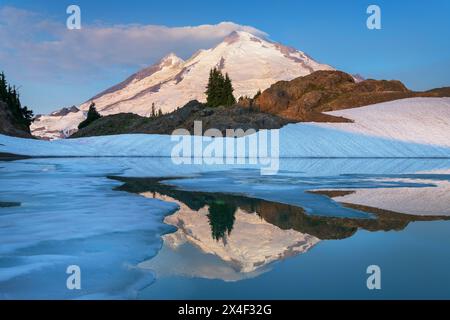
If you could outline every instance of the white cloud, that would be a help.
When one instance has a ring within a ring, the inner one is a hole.
[[[64,21],[55,21],[46,19],[39,14],[12,7],[0,7],[0,50],[1,64],[23,77],[34,79],[56,79],[67,80],[82,77],[84,79],[101,74],[105,74],[126,68],[139,68],[153,63],[168,53],[173,52],[183,57],[187,57],[197,50],[203,48],[209,48],[216,44],[233,31],[244,30],[264,37],[265,33],[252,27],[239,25],[231,22],[224,22],[214,25],[206,25],[179,27],[170,27],[155,25],[87,25],[82,23],[82,30],[68,30]]]

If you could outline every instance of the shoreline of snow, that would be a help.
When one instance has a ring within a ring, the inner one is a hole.
[[[354,123],[304,123],[290,124],[279,130],[279,154],[273,157],[278,158],[450,158],[450,98],[411,98],[357,108],[330,112],[331,115],[341,116],[354,120]],[[0,153],[8,153],[36,157],[171,157],[172,150],[180,141],[174,141],[170,135],[127,134],[49,141],[18,138],[0,135]],[[243,142],[248,146],[248,142],[267,134],[263,129],[256,134],[233,140]],[[227,141],[233,138],[214,138],[214,141],[222,143],[225,151]],[[269,129],[267,137],[269,148],[269,159],[273,154],[270,150],[272,133]],[[205,147],[211,143],[209,138],[204,138],[203,146]],[[245,158],[249,158],[250,151],[246,149]],[[193,146],[194,137],[190,137]]]

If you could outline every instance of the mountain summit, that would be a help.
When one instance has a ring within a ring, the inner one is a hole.
[[[233,82],[235,98],[242,96],[252,97],[260,90],[265,90],[277,81],[284,80],[291,80],[300,76],[304,76],[318,70],[334,70],[330,66],[318,63],[303,52],[256,36],[247,32],[235,31],[226,37],[223,41],[213,48],[206,50],[200,50],[186,61],[171,53],[157,63],[134,74],[124,81],[98,94],[80,106],[81,113],[76,118],[81,121],[91,102],[95,102],[97,110],[103,115],[122,113],[133,113],[143,116],[150,116],[153,103],[156,109],[161,109],[163,113],[171,112],[191,100],[205,101],[205,90],[210,69],[216,67],[224,73],[228,73]],[[67,123],[68,127],[63,130],[53,120],[62,121],[46,116],[41,116],[32,126],[33,133],[37,136],[50,139],[64,137],[64,132],[72,132],[79,123]]]

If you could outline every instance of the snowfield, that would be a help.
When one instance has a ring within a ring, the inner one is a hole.
[[[298,157],[450,157],[450,98],[410,98],[358,108],[332,112],[330,114],[342,116],[354,120],[354,123],[306,123],[290,124],[279,131],[279,154],[280,158]],[[161,135],[130,134],[123,135],[49,141],[26,139],[4,136],[0,136],[0,152],[32,156],[96,156],[151,157],[170,157],[173,149],[180,141],[171,141],[171,136]],[[243,138],[247,144],[254,139],[254,134]],[[226,147],[225,138],[214,138],[219,140]],[[207,147],[211,142],[204,140],[202,146]],[[272,141],[270,146],[276,147],[276,141]],[[269,149],[269,156],[275,155]],[[260,132],[256,135],[265,134]]]
[[[350,109],[332,112],[328,113],[336,116],[340,116],[351,119],[355,121],[355,125],[349,126],[345,124],[334,124],[332,128],[345,130],[357,134],[371,135],[388,139],[392,138],[406,142],[450,147],[450,98],[415,98],[398,101],[393,101],[355,109]]]

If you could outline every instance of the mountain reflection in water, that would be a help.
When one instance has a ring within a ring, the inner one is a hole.
[[[170,184],[171,180],[179,180],[179,178],[136,178],[110,177],[125,183],[116,190],[135,193],[147,197],[176,203],[180,209],[165,218],[164,222],[177,228],[176,232],[164,236],[164,245],[156,257],[138,264],[140,268],[152,270],[158,277],[171,276],[182,276],[235,281],[255,277],[269,270],[272,263],[294,255],[304,254],[321,241],[343,239],[350,237],[360,229],[371,231],[401,231],[411,222],[418,221],[449,220],[450,216],[422,216],[407,214],[347,203],[340,203],[344,207],[363,214],[368,218],[357,218],[309,215],[302,207],[234,194],[226,193],[182,190]],[[308,192],[319,196],[328,201],[335,197],[348,195],[354,192],[350,190],[320,190]]]
[[[305,253],[321,241],[343,239],[350,237],[360,229],[371,231],[401,231],[411,222],[418,221],[449,220],[450,216],[421,216],[401,213],[347,203],[340,203],[343,207],[363,213],[369,218],[355,218],[309,215],[302,207],[234,194],[226,193],[182,190],[170,184],[171,180],[179,180],[179,178],[136,178],[110,177],[125,183],[116,190],[130,192],[157,199],[178,204],[179,210],[164,219],[165,223],[176,227],[178,231],[164,236],[164,244],[157,256],[139,264],[140,268],[152,270],[160,278],[166,276],[182,276],[233,281],[256,277],[269,270],[272,263],[287,257]],[[308,191],[328,201],[332,198],[352,194],[351,190],[322,190],[318,191]]]
[[[178,204],[178,210],[164,219],[165,223],[176,227],[177,231],[163,236],[164,244],[157,256],[140,264],[139,267],[155,271],[158,277],[177,275],[232,281],[236,281],[251,277],[255,277],[269,270],[272,263],[288,257],[305,253],[322,240],[333,240],[351,237],[360,229],[371,231],[401,231],[411,222],[418,221],[449,220],[450,216],[418,216],[347,203],[340,203],[344,207],[365,214],[368,218],[356,218],[310,215],[302,207],[235,194],[226,193],[182,190],[170,184],[171,180],[179,180],[179,178],[136,178],[110,177],[125,183],[116,190],[135,193],[148,197]],[[351,190],[323,190],[311,192],[328,201],[332,198],[352,194]]]
[[[232,233],[235,218],[235,214],[238,209],[250,214],[255,213],[267,222],[283,230],[294,230],[312,235],[322,240],[343,239],[352,236],[359,228],[370,231],[402,231],[410,222],[421,221],[450,220],[450,216],[425,216],[406,214],[365,206],[346,203],[340,204],[345,207],[371,214],[374,218],[368,219],[343,218],[308,215],[303,208],[296,206],[233,194],[221,193],[213,193],[181,190],[167,183],[171,180],[180,178],[133,178],[115,177],[113,178],[125,183],[116,189],[118,190],[141,194],[146,193],[152,193],[154,198],[162,199],[158,195],[168,196],[184,204],[194,212],[208,206],[208,217],[211,228],[211,237],[218,240]],[[310,192],[332,198],[352,193],[354,191],[323,190]]]

